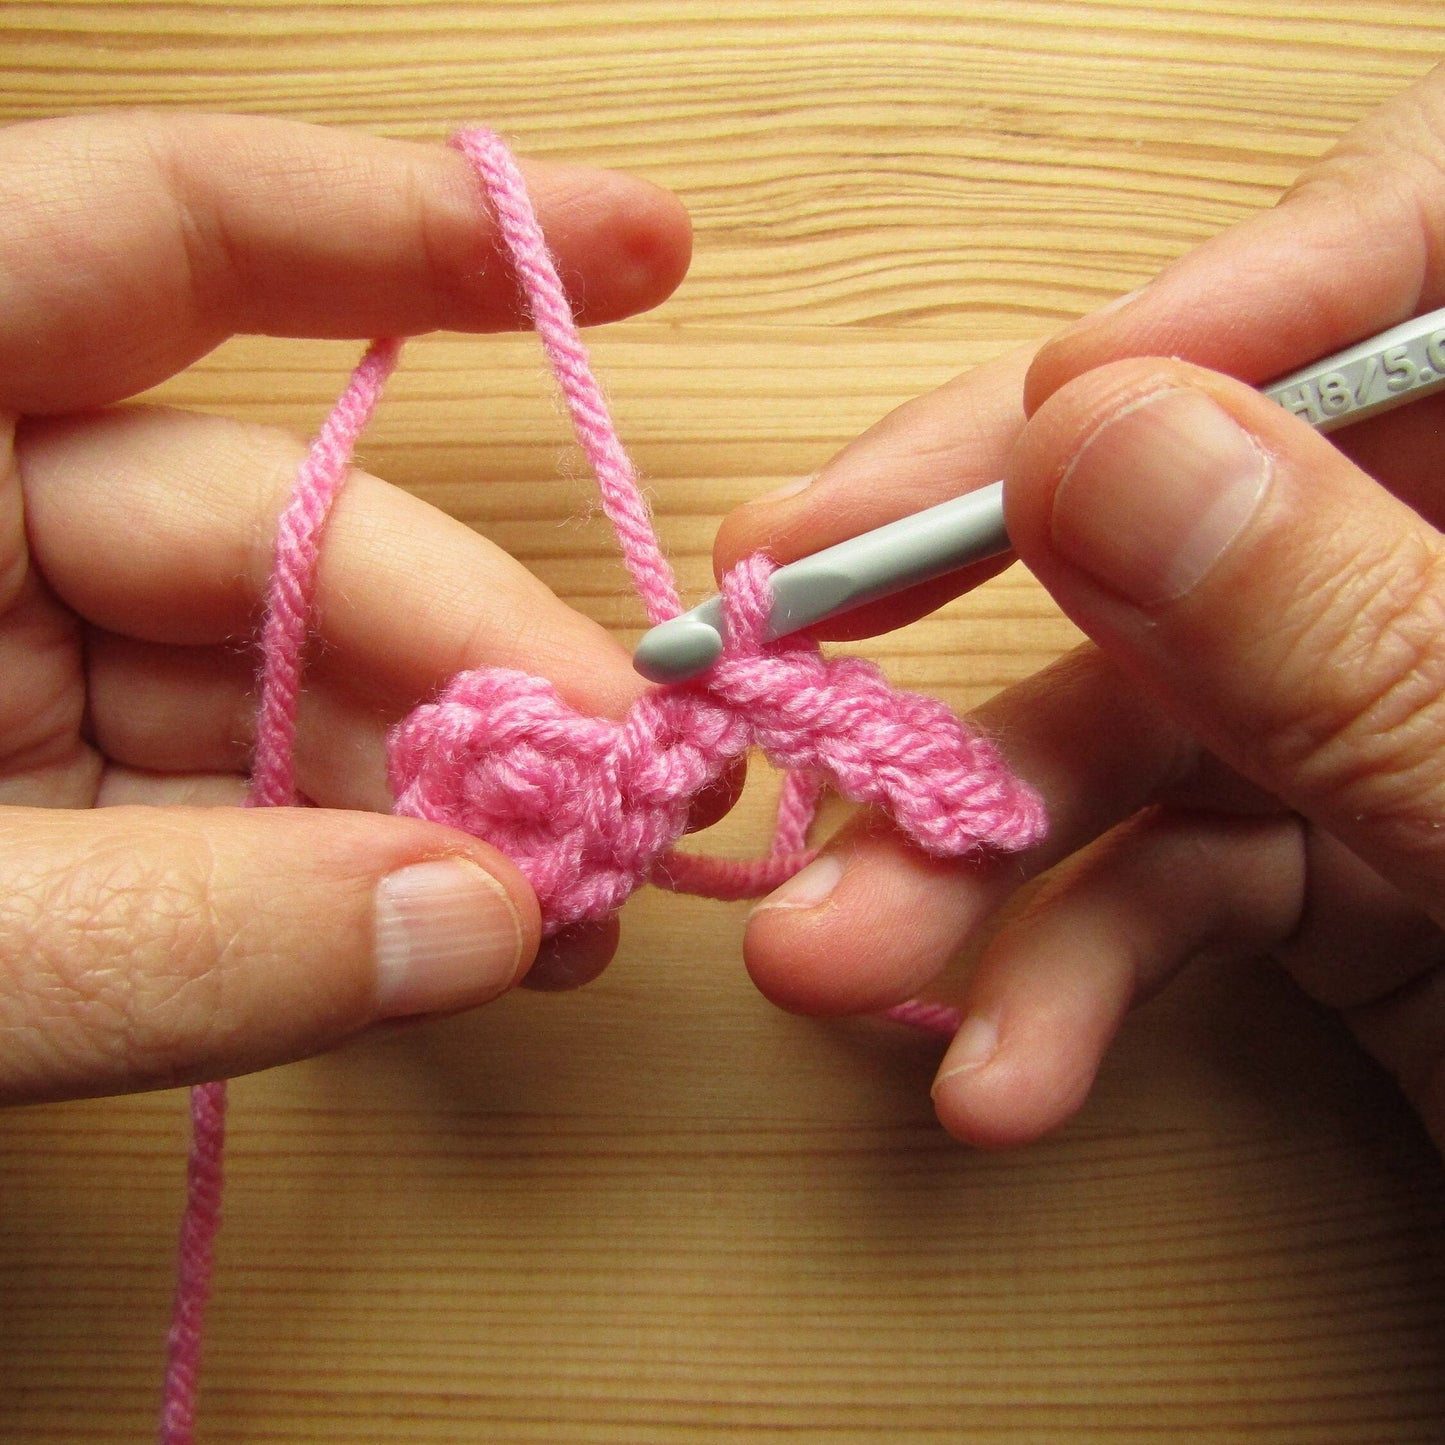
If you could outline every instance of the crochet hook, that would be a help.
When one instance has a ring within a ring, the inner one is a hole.
[[[1001,482],[995,482],[835,545],[780,568],[771,577],[773,604],[768,631],[769,640],[784,637],[868,602],[878,600],[1008,550]],[[1264,386],[1263,393],[1325,433],[1445,388],[1445,307],[1392,328]],[[716,596],[647,632],[634,650],[634,666],[645,678],[658,683],[683,682],[707,670],[722,652],[724,624],[720,598]]]

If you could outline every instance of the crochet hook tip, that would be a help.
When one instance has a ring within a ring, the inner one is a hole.
[[[683,682],[707,670],[722,653],[723,639],[717,626],[690,613],[685,613],[656,626],[642,638],[633,654],[633,664],[636,671],[651,682],[665,684]]]

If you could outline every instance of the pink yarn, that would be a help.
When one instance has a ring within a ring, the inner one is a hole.
[[[574,431],[597,481],[603,509],[613,528],[625,561],[652,624],[667,620],[682,611],[674,575],[658,541],[632,463],[622,445],[601,390],[593,374],[567,298],[531,204],[525,181],[503,140],[489,130],[471,129],[459,132],[451,142],[473,165],[497,222],[502,241],[520,281],[532,319],[573,422]]]
[[[192,1144],[188,1163],[187,1202],[180,1235],[177,1281],[169,1334],[159,1436],[162,1445],[192,1445],[203,1338],[204,1314],[210,1291],[215,1242],[220,1222],[226,1103],[226,1082],[216,1080],[191,1089]]]
[[[608,916],[650,877],[707,891],[763,890],[796,865],[806,824],[792,790],[786,852],[776,843],[764,867],[721,867],[674,855],[694,798],[753,744],[780,765],[826,781],[853,801],[883,806],[920,846],[940,856],[960,856],[981,847],[1022,849],[1042,835],[1043,811],[1037,796],[1011,774],[998,752],[935,700],[893,690],[873,666],[854,658],[823,662],[813,645],[797,641],[765,648],[761,640],[769,609],[768,563],[751,558],[723,584],[729,645],[700,684],[653,691],[636,702],[622,723],[576,715],[547,682],[504,669],[482,669],[457,676],[437,701],[417,709],[393,734],[390,749],[391,782],[398,812],[460,827],[496,845],[517,863],[538,895],[546,933]],[[659,545],[632,466],[620,443],[514,160],[497,135],[468,130],[455,141],[477,169],[522,284],[531,313],[651,622],[665,621],[682,611],[673,575]]]
[[[1038,795],[1011,774],[997,749],[933,699],[893,689],[874,666],[855,658],[824,659],[807,640],[764,644],[771,563],[752,557],[724,580],[727,643],[720,661],[699,682],[645,693],[621,722],[576,714],[546,681],[508,669],[479,669],[454,676],[437,700],[418,707],[391,735],[388,759],[397,812],[458,826],[495,844],[515,860],[538,894],[547,933],[610,915],[643,882],[719,898],[755,897],[782,882],[812,857],[805,840],[823,785],[886,811],[923,850],[945,857],[1028,847],[1042,836],[1045,816]],[[635,472],[616,432],[519,172],[503,141],[486,130],[467,130],[453,140],[477,172],[639,595],[653,624],[682,611],[675,579],[658,542]],[[398,340],[373,341],[310,449],[280,521],[263,633],[261,687],[250,805],[297,804],[294,755],[297,712],[323,526],[400,350]],[[220,1210],[226,1095],[224,1082],[192,1090],[193,1140],[160,1426],[161,1445],[192,1445],[204,1316]],[[787,770],[769,856],[747,863],[710,859],[677,851],[695,797],[754,745]],[[914,1001],[889,1016],[935,1032],[957,1026],[955,1011]]]
[[[778,801],[772,841],[766,858],[747,860],[729,860],[670,850],[660,858],[649,879],[652,884],[676,892],[728,901],[756,897],[773,890],[814,858],[818,850],[807,847],[806,839],[821,796],[823,781],[812,773],[798,770],[785,774]]]
[[[401,343],[393,338],[373,341],[313,443],[299,471],[291,497],[278,522],[275,556],[261,641],[263,661],[257,731],[248,806],[290,806],[295,804],[294,749],[296,718],[307,636],[311,624],[322,529],[331,507],[347,476],[355,445],[372,416],[386,382],[400,357]]]
[[[455,826],[489,840],[517,863],[539,897],[546,933],[607,917],[658,868],[685,830],[692,799],[753,745],[775,761],[825,781],[851,800],[883,807],[918,845],[939,856],[960,856],[985,845],[1008,850],[1027,846],[1040,836],[1043,813],[1035,797],[1008,772],[997,752],[936,700],[892,689],[874,666],[854,657],[824,661],[808,642],[763,645],[771,565],[753,557],[728,576],[723,593],[728,643],[720,660],[699,684],[649,691],[620,722],[578,715],[544,681],[510,670],[482,669],[453,677],[439,701],[418,708],[393,734],[389,758],[397,812]]]
[[[288,806],[296,804],[294,745],[304,654],[313,606],[322,527],[345,478],[357,443],[401,354],[398,340],[373,341],[308,451],[278,525],[275,558],[261,640],[262,667],[255,753],[247,806]],[[177,1283],[168,1340],[159,1434],[160,1445],[193,1445],[205,1309],[210,1292],[215,1240],[220,1228],[227,1091],[225,1081],[212,1081],[191,1089],[192,1140],[187,1167],[187,1202],[178,1245]]]

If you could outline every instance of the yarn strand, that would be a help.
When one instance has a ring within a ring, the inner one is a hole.
[[[346,480],[357,440],[370,420],[402,348],[399,340],[381,339],[371,344],[309,449],[278,525],[267,612],[261,636],[260,698],[248,806],[291,806],[297,803],[294,754],[297,713],[305,648],[313,610],[321,532],[335,498]],[[187,1200],[181,1224],[176,1287],[168,1338],[159,1435],[160,1445],[193,1445],[205,1314],[211,1288],[215,1242],[220,1228],[227,1090],[224,1080],[195,1085],[190,1092],[192,1139],[188,1162]]]
[[[374,341],[353,372],[347,386],[311,446],[299,472],[290,499],[279,520],[266,617],[261,638],[262,664],[256,738],[248,803],[254,806],[292,806],[297,802],[294,769],[296,719],[306,641],[313,613],[321,532],[336,497],[347,478],[356,443],[372,417],[385,384],[400,358],[401,342],[395,338]]]
[[[723,582],[725,645],[718,663],[695,683],[645,692],[621,722],[577,715],[547,681],[501,668],[460,673],[393,730],[387,749],[396,813],[443,822],[489,840],[515,861],[537,894],[547,935],[610,915],[643,882],[715,898],[753,897],[782,883],[814,856],[806,840],[824,786],[887,812],[914,844],[940,858],[1027,848],[1043,834],[1044,816],[1039,797],[1010,772],[1000,752],[934,699],[893,689],[873,665],[852,657],[825,659],[807,639],[766,642],[772,565],[758,556],[737,566]],[[467,130],[452,142],[472,163],[639,595],[653,624],[678,615],[682,603],[634,469],[614,426],[518,168],[501,139],[486,130]],[[279,522],[261,648],[260,699],[249,806],[296,806],[296,724],[324,525],[402,346],[395,338],[373,341],[308,451]],[[160,1445],[193,1445],[203,1328],[220,1219],[226,1085],[200,1084],[190,1093],[193,1135],[161,1412]],[[694,798],[755,746],[785,771],[769,854],[746,862],[701,857],[678,850]],[[889,1016],[934,1032],[957,1027],[955,1011],[914,1000]]]
[[[461,131],[451,142],[473,164],[493,212],[503,241],[519,279],[531,317],[569,411],[576,436],[597,481],[603,509],[613,527],[624,560],[653,625],[671,619],[682,610],[674,574],[660,546],[633,465],[620,440],[603,393],[590,368],[589,359],[553,259],[529,199],[525,182],[505,142],[489,131],[475,129]]]
[[[211,1285],[215,1243],[220,1228],[227,1087],[224,1080],[197,1085],[190,1092],[192,1139],[187,1172],[187,1200],[180,1236],[176,1287],[168,1343],[159,1438],[160,1445],[193,1445],[205,1315]]]

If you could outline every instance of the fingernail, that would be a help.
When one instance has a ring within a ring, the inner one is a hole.
[[[1139,287],[1115,298],[1103,306],[1098,308],[1088,316],[1082,319],[1083,322],[1101,319],[1115,315],[1131,304],[1143,294],[1147,287]]]
[[[1267,488],[1270,469],[1267,455],[1220,405],[1199,391],[1172,388],[1137,400],[1093,433],[1069,466],[1055,491],[1051,537],[1061,556],[1137,606],[1150,606],[1184,597],[1208,575],[1254,515]]]
[[[1148,287],[1141,287],[1115,298],[1093,311],[1069,323],[1060,330],[1052,340],[1058,340],[1065,337],[1072,337],[1085,331],[1100,321],[1113,317],[1130,305],[1142,295]]]
[[[788,482],[773,490],[751,499],[750,503],[770,503],[783,500],[797,495],[808,489],[815,479],[815,474]]]
[[[831,896],[844,873],[844,864],[837,855],[824,853],[806,866],[762,901],[752,910],[753,914],[770,909],[808,909],[820,905]]]
[[[522,932],[517,912],[502,886],[481,868],[465,859],[451,858],[410,865],[383,878],[377,887],[375,905],[375,944],[379,1018],[389,1018],[450,1011],[484,1002],[506,990],[514,980],[521,962]]]
[[[552,937],[543,939],[532,965],[520,982],[522,987],[539,992],[570,991],[591,982],[603,972],[612,955],[615,939],[613,926],[604,922],[573,924]]]
[[[931,1093],[935,1099],[950,1080],[983,1068],[996,1054],[999,1041],[998,1021],[990,1015],[972,1015],[963,1023],[947,1053],[936,1077]]]

